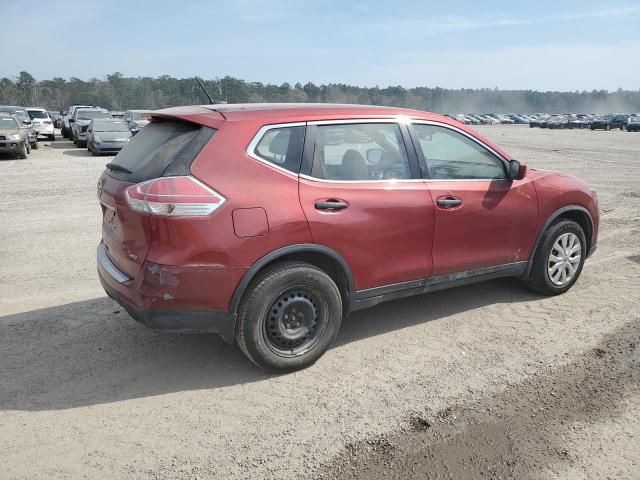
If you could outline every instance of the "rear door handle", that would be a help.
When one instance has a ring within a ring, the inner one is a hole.
[[[444,198],[441,198],[437,199],[437,205],[442,208],[454,208],[462,205],[463,201],[461,199],[452,197],[448,197]]]
[[[338,200],[332,199],[323,201],[319,201],[315,203],[315,208],[319,210],[337,210],[335,211],[342,210],[348,208],[349,204],[345,202]]]

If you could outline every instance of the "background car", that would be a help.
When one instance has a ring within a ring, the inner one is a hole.
[[[91,121],[87,130],[87,148],[94,155],[98,155],[104,153],[118,153],[129,141],[132,134],[127,124],[124,120],[116,119],[95,119]]]
[[[5,153],[11,153],[22,159],[27,159],[27,147],[29,143],[26,130],[20,125],[20,120],[13,114],[5,112],[0,112],[0,152]]]
[[[640,115],[635,115],[630,117],[626,127],[627,132],[635,132],[640,131]]]
[[[149,119],[151,112],[147,110],[127,110],[124,115],[124,119],[127,123],[133,135],[135,135],[141,129],[149,123]]]
[[[108,110],[100,108],[77,108],[74,112],[73,118],[70,119],[71,131],[71,137],[78,148],[86,147],[87,128],[93,119],[108,119],[112,118],[110,113]]]
[[[38,134],[29,116],[24,107],[16,106],[0,106],[0,112],[4,112],[13,114],[19,120],[20,126],[27,134],[28,141],[27,148],[28,153],[30,153],[32,149],[38,149]]]
[[[71,138],[71,132],[70,121],[73,117],[74,113],[77,108],[96,108],[91,105],[72,105],[63,116],[61,128],[61,133],[64,138]]]
[[[54,125],[53,121],[46,110],[42,108],[27,108],[27,112],[31,120],[38,135],[43,136],[47,136],[50,141],[55,141]]]
[[[593,130],[601,129],[606,130],[611,130],[611,121],[614,115],[600,115],[593,119],[590,123],[590,129]]]
[[[627,114],[618,114],[613,116],[610,122],[610,128],[618,128],[623,131],[626,127],[628,123],[629,119],[629,115]]]

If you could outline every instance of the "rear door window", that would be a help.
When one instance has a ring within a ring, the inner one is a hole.
[[[407,154],[399,126],[394,123],[351,123],[334,125],[318,125],[316,139],[311,176],[316,178],[336,181],[360,181],[410,179],[411,173]]]
[[[214,129],[194,124],[179,122],[153,122],[143,129],[122,149],[111,163],[130,171],[130,173],[114,169],[109,170],[109,175],[134,183],[165,176],[188,175],[193,161],[215,133]]]

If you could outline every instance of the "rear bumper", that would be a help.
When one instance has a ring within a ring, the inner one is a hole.
[[[49,124],[41,124],[37,126],[36,125],[36,130],[39,135],[50,135],[54,133],[54,128],[53,124],[47,125]]]
[[[227,343],[233,343],[235,330],[236,315],[225,311],[209,309],[196,308],[192,309],[187,306],[174,295],[180,295],[179,284],[170,285],[166,284],[160,288],[148,280],[144,272],[151,269],[142,267],[140,274],[135,278],[130,278],[111,262],[106,254],[104,243],[99,243],[97,257],[97,268],[100,281],[106,293],[126,310],[133,319],[146,326],[154,329],[173,330],[188,330],[219,334]]]

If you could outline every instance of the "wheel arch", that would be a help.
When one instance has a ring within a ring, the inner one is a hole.
[[[262,257],[252,265],[244,275],[235,290],[230,305],[229,312],[235,315],[245,294],[254,278],[266,268],[276,263],[284,261],[299,261],[308,263],[321,269],[335,281],[341,294],[343,305],[343,314],[346,315],[350,311],[352,302],[355,297],[355,286],[352,272],[345,259],[337,252],[329,247],[313,244],[297,244],[280,248]]]
[[[584,232],[587,245],[587,258],[591,252],[593,229],[593,220],[591,214],[586,208],[579,205],[568,205],[557,210],[549,216],[540,230],[530,254],[527,267],[524,273],[525,278],[529,275],[533,264],[533,260],[538,248],[543,235],[551,226],[565,219],[574,221],[580,225]]]

